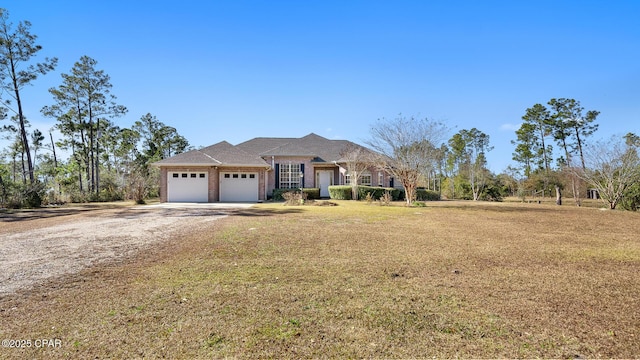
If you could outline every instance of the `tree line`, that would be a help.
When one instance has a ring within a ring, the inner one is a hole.
[[[593,110],[586,111],[576,99],[561,98],[549,100],[547,106],[536,104],[525,111],[522,124],[516,132],[515,149],[512,157],[520,166],[510,166],[502,173],[497,175],[488,170],[486,155],[493,147],[487,134],[476,128],[460,130],[447,140],[448,129],[444,124],[425,118],[406,117],[401,115],[392,119],[381,119],[371,127],[368,145],[379,154],[376,159],[345,157],[351,162],[367,162],[385,170],[401,183],[405,191],[405,198],[408,206],[415,200],[416,189],[422,187],[437,191],[445,198],[499,201],[508,196],[518,196],[524,200],[528,195],[542,197],[555,195],[557,204],[562,205],[562,192],[567,190],[578,207],[588,193],[607,203],[610,209],[614,209],[619,205],[632,211],[640,209],[640,137],[632,133],[605,140],[594,140],[593,136],[599,127],[595,121],[600,112]],[[554,151],[553,144],[557,145],[559,151]],[[347,164],[350,169],[357,166]]]
[[[97,68],[97,61],[88,56],[82,56],[67,73],[63,73],[61,85],[48,90],[52,98],[51,105],[41,108],[42,115],[56,120],[55,128],[62,134],[62,140],[54,141],[51,128],[47,136],[39,129],[32,130],[24,111],[22,94],[24,88],[56,68],[58,58],[46,58],[38,63],[35,59],[42,47],[36,43],[37,36],[31,33],[29,21],[21,21],[15,26],[10,22],[8,12],[0,7],[0,120],[4,120],[0,132],[9,145],[1,152],[0,173],[0,207],[40,206],[43,202],[48,203],[71,201],[108,201],[128,198],[140,201],[157,191],[158,171],[149,164],[185,151],[189,146],[187,140],[172,127],[165,125],[149,112],[128,128],[122,128],[113,122],[127,113],[127,107],[117,103],[117,97],[113,94],[109,75]],[[60,150],[70,154],[69,159],[59,159]]]

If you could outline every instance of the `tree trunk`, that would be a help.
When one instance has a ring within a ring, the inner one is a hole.
[[[17,81],[17,76],[14,62],[12,57],[11,60],[11,72],[13,80],[13,88],[18,109],[18,114],[20,129],[20,134],[23,147],[23,152],[26,152],[27,158],[28,171],[29,175],[30,183],[33,184],[35,180],[34,177],[33,165],[27,135],[25,121],[23,113],[19,89]]]
[[[556,205],[562,205],[562,197],[561,190],[559,186],[560,185],[555,185],[556,199]]]
[[[50,131],[50,137],[52,149],[54,160],[54,181],[58,186],[58,195],[61,195],[61,186],[58,182],[57,177],[58,169],[57,158],[55,148],[55,144],[53,140],[52,134]]]
[[[21,155],[22,173],[23,184],[26,184],[26,172],[27,172],[25,168],[25,158],[24,160],[25,155],[24,148]]]

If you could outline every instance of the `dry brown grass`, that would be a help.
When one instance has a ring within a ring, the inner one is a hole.
[[[116,358],[221,358],[225,357],[278,358],[454,358],[558,358],[593,357],[640,358],[640,333],[640,214],[535,204],[447,202],[429,203],[426,208],[385,207],[340,201],[337,207],[284,207],[280,204],[266,204],[191,231],[170,244],[125,263],[101,266],[0,301],[0,337],[21,339],[54,338],[62,340],[62,348],[0,349],[0,357],[13,358],[47,357]]]

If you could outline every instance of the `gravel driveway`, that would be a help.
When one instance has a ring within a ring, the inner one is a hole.
[[[14,214],[0,214],[0,298],[12,294],[21,289],[26,289],[49,278],[77,272],[100,262],[124,259],[165,240],[183,230],[228,216],[230,209],[245,208],[251,204],[177,204],[173,205],[161,204],[157,205],[91,210],[80,208],[74,209],[41,209],[30,212],[18,212]]]

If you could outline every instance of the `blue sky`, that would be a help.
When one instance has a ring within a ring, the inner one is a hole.
[[[56,71],[38,79],[22,95],[27,115],[35,127],[47,132],[56,121],[42,117],[39,110],[53,101],[47,89],[61,84],[60,73],[69,73],[74,63],[86,54],[98,61],[97,67],[111,76],[112,92],[130,113],[114,122],[125,128],[148,112],[175,128],[196,148],[225,140],[235,144],[258,136],[297,137],[313,132],[331,139],[346,139],[361,143],[369,139],[369,127],[381,118],[393,118],[398,115],[428,117],[446,123],[454,132],[475,127],[489,135],[494,149],[487,155],[491,169],[499,173],[512,163],[514,132],[527,108],[560,97],[578,99],[586,110],[599,110],[597,139],[640,131],[640,1],[348,1],[163,1],[159,0],[61,1],[12,0],[1,6],[9,10],[12,22],[29,19],[43,49],[38,57],[59,57]]]

